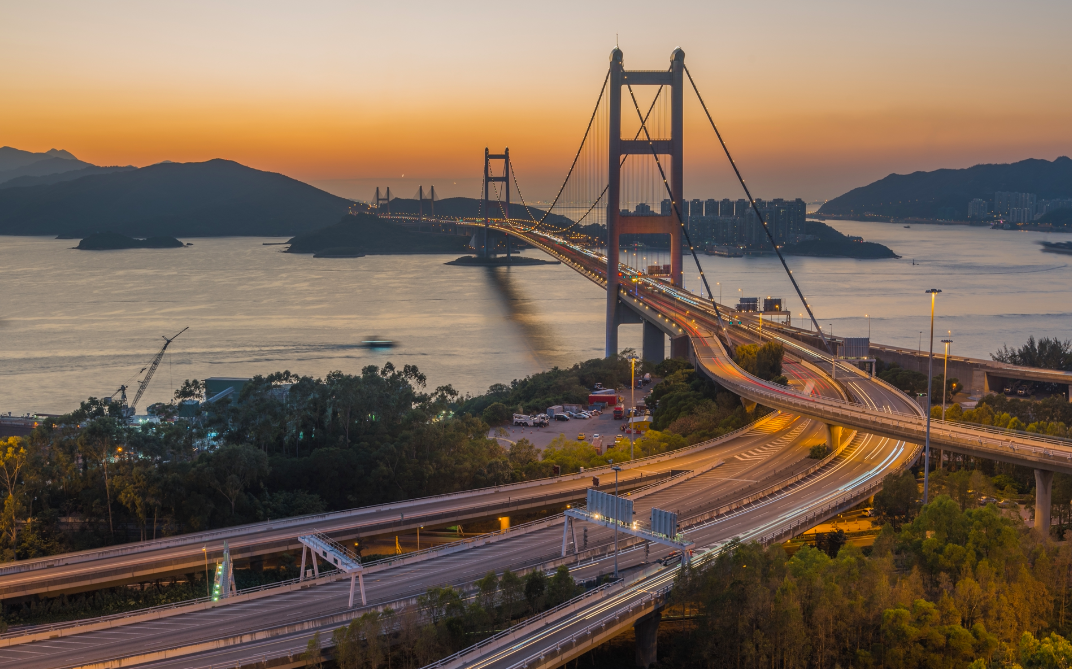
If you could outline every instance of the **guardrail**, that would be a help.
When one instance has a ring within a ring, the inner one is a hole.
[[[561,655],[563,648],[568,645],[568,650],[572,650],[580,640],[590,638],[605,631],[608,625],[608,621],[613,617],[616,622],[623,617],[633,617],[634,611],[649,608],[656,609],[656,602],[664,600],[672,588],[671,584],[647,593],[638,599],[631,601],[625,609],[619,609],[601,620],[588,625],[567,638],[556,643],[553,650],[545,649],[509,666],[509,669],[525,669],[535,662],[542,663]]]
[[[504,529],[493,531],[447,544],[363,563],[362,568],[366,574],[442,555],[478,547],[503,538],[517,536],[556,525],[563,521],[563,513]],[[186,609],[213,602],[209,596],[92,618],[12,628],[0,635],[0,641],[33,637],[47,638],[50,633],[81,627],[97,627],[108,622],[145,617],[168,611],[180,613],[179,609]],[[768,414],[732,432],[679,451],[649,457],[664,458],[668,455],[681,456],[704,450],[730,440],[766,421],[773,417]],[[247,595],[299,585],[303,581],[299,577],[274,583],[241,589],[232,597],[214,602],[216,606],[245,601]],[[629,492],[630,497],[639,498],[698,475],[696,471],[690,470],[664,480],[655,482]],[[331,567],[316,580],[304,580],[306,585],[337,580],[343,573]],[[698,473],[705,473],[709,468]]]
[[[630,619],[637,617],[636,612],[647,608],[656,609],[660,600],[664,600],[673,587],[672,583],[658,588],[608,613],[600,619],[584,627],[563,640],[556,642],[553,647],[544,648],[509,666],[509,669],[524,669],[533,665],[541,666],[560,656],[564,649],[572,652],[580,641],[593,638],[605,632],[609,625],[612,633],[622,618]],[[849,491],[816,508],[804,517],[792,519],[780,530],[759,537],[757,541],[766,546],[777,541],[787,533],[792,534],[795,528],[805,523],[814,524],[816,519],[828,516],[831,511],[842,508],[849,503],[855,504],[881,484],[884,476],[872,481],[866,486]],[[693,562],[698,567],[720,554],[727,544],[723,543],[706,551]],[[902,471],[918,456],[918,447],[915,454],[904,461],[902,465],[886,473],[886,477]]]
[[[953,442],[959,442],[962,448],[992,448],[1004,453],[1019,457],[1024,449],[1038,457],[1063,457],[1072,466],[1072,441],[1033,433],[1006,430],[971,424],[932,420],[932,443],[935,438],[935,423],[947,425],[947,430],[937,435]],[[862,406],[842,401],[856,410],[847,412],[833,403],[840,401],[827,398],[818,399],[801,395],[800,401],[813,402],[812,406],[821,406],[830,411],[840,411],[839,416],[843,419],[862,412],[872,419],[881,416],[901,416],[905,422],[896,425],[904,432],[917,431],[925,418],[914,414],[871,411]],[[778,399],[762,381],[746,373],[729,360],[730,365],[752,382],[745,386],[720,376],[720,380],[738,386],[731,389],[752,399],[764,398],[768,401]],[[1023,443],[1017,445],[1011,444],[1007,446],[1000,440],[985,440],[975,433],[997,434],[1007,438],[1011,443],[1014,439]],[[850,365],[830,359],[831,363],[855,374],[864,375],[861,371]],[[807,411],[798,404],[782,399],[782,407],[790,411]],[[1070,449],[1068,453],[1055,454],[1052,450],[1032,444],[1051,444],[1059,449]],[[878,379],[880,384],[899,394],[899,390]],[[697,307],[706,309],[706,305],[689,301],[690,308]],[[556,239],[557,243],[570,246],[568,242]],[[662,292],[667,292],[663,286],[653,286]],[[560,255],[548,248],[544,249],[553,255]],[[916,434],[910,438],[918,439],[920,435]],[[570,248],[580,253],[580,249]],[[586,274],[588,269],[582,267]]]
[[[308,515],[245,525],[200,533],[134,543],[101,550],[83,551],[0,566],[0,576],[145,552],[185,546],[192,546],[226,538],[311,524],[323,524],[386,511],[399,510],[423,504],[545,486],[563,482],[576,481],[612,473],[610,464],[583,472],[525,482],[418,498],[342,511]],[[758,422],[754,421],[740,430],[682,449],[621,462],[616,464],[627,471],[698,452],[717,444],[719,440],[734,435]],[[340,528],[327,528],[328,532],[338,532]],[[521,497],[518,502],[536,497]]]
[[[597,595],[601,597],[609,594],[611,590],[622,590],[624,582],[620,579],[588,591],[566,602],[535,616],[525,619],[520,625],[526,627],[547,619],[556,617],[561,613],[576,609],[578,605]],[[498,644],[502,641],[516,636],[520,630],[509,628],[431,664],[426,665],[421,669],[432,669],[438,667],[444,667],[478,651]]]

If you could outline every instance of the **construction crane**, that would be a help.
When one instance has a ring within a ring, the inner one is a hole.
[[[139,387],[129,407],[129,414],[134,415],[137,404],[140,400],[160,363],[170,343],[189,328],[187,327],[170,338],[164,337],[165,343],[161,349],[151,362],[143,379],[139,382]]]

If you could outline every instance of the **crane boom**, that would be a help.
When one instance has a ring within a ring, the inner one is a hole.
[[[154,358],[149,366],[144,378],[139,383],[139,387],[130,406],[130,410],[132,414],[135,412],[136,407],[161,361],[164,354],[170,343],[189,328],[187,327],[171,338],[163,337],[165,340],[165,344]]]

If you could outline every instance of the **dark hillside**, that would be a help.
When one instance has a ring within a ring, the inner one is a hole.
[[[899,258],[894,251],[882,244],[852,239],[830,226],[818,221],[807,220],[806,225],[806,234],[814,236],[818,239],[785,246],[782,251],[787,255],[823,257],[845,257],[863,259]]]
[[[344,250],[350,255],[358,254],[371,255],[433,253],[454,254],[468,252],[468,236],[416,231],[370,214],[361,213],[356,215],[347,215],[333,225],[296,236],[289,241],[288,253],[321,253],[331,249]]]
[[[97,231],[111,231],[138,237],[161,236],[290,235],[329,225],[348,212],[350,202],[283,175],[256,170],[231,161],[218,159],[200,163],[163,163],[131,171],[91,175],[62,183],[0,190],[0,234],[82,236]]]
[[[481,199],[462,197],[455,197],[435,201],[436,214],[449,217],[477,218],[483,215],[481,209],[483,204]],[[511,218],[540,221],[545,211],[532,207],[526,207],[518,203],[511,203],[508,211]],[[391,199],[390,207],[392,214],[417,214],[419,205],[417,199]],[[544,223],[559,227],[572,225],[573,221],[559,214],[551,214]],[[492,217],[501,217],[503,212],[507,210],[505,203],[501,205],[497,202],[491,202],[489,214]],[[424,215],[430,215],[430,202],[424,201],[423,206]]]
[[[0,183],[0,189],[45,185],[49,185],[65,181],[69,181],[95,174],[103,174],[122,171],[131,171],[138,168],[131,166],[111,166],[107,167],[89,166],[67,171],[48,174],[41,176],[21,176]]]
[[[1072,158],[1060,157],[1052,161],[1030,159],[1011,164],[984,164],[965,169],[942,169],[930,172],[917,172],[905,175],[893,174],[871,184],[855,189],[824,204],[817,213],[840,216],[861,216],[865,214],[898,217],[944,218],[966,220],[968,202],[975,198],[985,199],[992,202],[996,191],[1008,191],[1034,193],[1041,199],[1063,198],[1072,197]]]

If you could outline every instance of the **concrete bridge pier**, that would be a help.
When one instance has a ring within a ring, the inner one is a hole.
[[[643,360],[654,363],[662,362],[665,358],[665,334],[655,325],[645,319],[643,327],[643,333],[642,356]]]
[[[826,424],[827,438],[827,444],[831,451],[837,451],[840,447],[844,431],[842,426]]]
[[[634,624],[635,638],[635,665],[644,669],[653,666],[657,663],[657,634],[662,614],[659,610],[639,620]]]
[[[1034,469],[1036,484],[1035,528],[1041,536],[1048,538],[1051,524],[1052,487],[1053,471]]]

